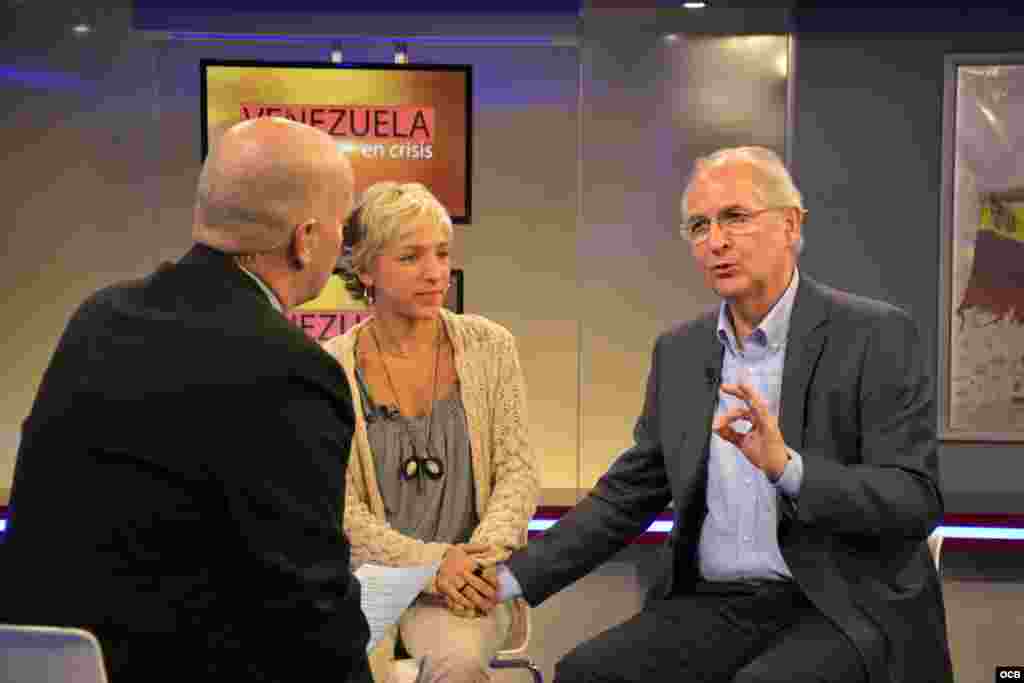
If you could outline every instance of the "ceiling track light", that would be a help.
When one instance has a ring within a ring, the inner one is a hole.
[[[394,45],[393,59],[395,64],[407,64],[409,60],[408,47],[407,43],[403,42],[396,42]]]

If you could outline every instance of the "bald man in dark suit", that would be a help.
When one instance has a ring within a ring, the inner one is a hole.
[[[340,253],[343,225],[354,201],[351,165],[326,133],[281,119],[259,119],[230,128],[212,150],[201,172],[193,229],[196,245],[177,263],[163,265],[145,279],[113,285],[91,296],[74,314],[59,343],[24,426],[16,466],[0,594],[0,622],[81,627],[92,631],[102,644],[112,683],[150,680],[156,676],[186,681],[297,681],[316,671],[332,680],[370,683],[365,651],[369,628],[360,608],[360,586],[350,570],[350,547],[342,533],[345,470],[355,421],[348,386],[338,364],[284,317],[289,309],[319,295]]]

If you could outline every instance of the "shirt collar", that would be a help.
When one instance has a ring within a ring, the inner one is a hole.
[[[756,343],[762,346],[766,346],[773,351],[778,350],[784,344],[788,334],[793,306],[799,281],[799,274],[798,269],[794,268],[793,277],[783,294],[751,334],[750,338]],[[720,305],[718,318],[717,329],[718,336],[721,343],[732,350],[736,349],[735,332],[728,313],[727,305],[724,300]]]
[[[238,263],[238,267],[257,284],[267,297],[274,308],[279,312],[283,314],[284,312],[284,308],[281,302],[275,293],[256,275]]]

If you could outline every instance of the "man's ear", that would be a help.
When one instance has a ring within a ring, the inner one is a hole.
[[[787,207],[785,216],[787,231],[790,235],[794,244],[798,241],[802,233],[802,227],[806,212],[794,207]]]
[[[294,229],[289,248],[289,260],[300,270],[311,264],[319,236],[317,232],[318,224],[314,218],[297,225]]]

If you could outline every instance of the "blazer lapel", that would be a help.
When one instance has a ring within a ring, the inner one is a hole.
[[[706,337],[707,345],[704,351],[704,378],[709,394],[705,404],[692,412],[702,420],[699,427],[694,433],[700,440],[704,451],[702,461],[707,459],[713,419],[719,398],[724,356],[724,348],[717,334],[717,320]]]
[[[828,303],[825,295],[814,281],[801,274],[790,322],[781,393],[779,422],[786,444],[795,450],[799,450],[804,444],[804,436],[807,390],[827,337]]]
[[[703,484],[713,416],[717,402],[723,359],[723,348],[716,334],[716,319],[712,318],[705,330],[695,336],[690,348],[684,348],[684,338],[676,338],[680,348],[667,356],[673,359],[672,367],[662,371],[659,380],[672,388],[662,408],[667,427],[675,432],[667,435],[664,443],[674,445],[669,463],[674,484],[686,488],[693,484]]]

